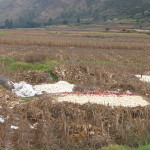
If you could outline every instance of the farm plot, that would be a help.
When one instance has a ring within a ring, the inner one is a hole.
[[[50,31],[46,29],[18,29],[12,30],[2,31],[7,34],[0,37],[0,74],[7,77],[15,83],[19,83],[20,81],[24,81],[34,86],[39,85],[55,84],[59,81],[64,81],[76,86],[72,86],[70,91],[58,93],[57,90],[52,94],[47,94],[46,91],[41,95],[30,97],[19,97],[0,86],[0,149],[9,149],[13,148],[22,149],[66,149],[98,149],[105,146],[117,144],[122,145],[126,145],[132,147],[137,147],[142,145],[149,144],[150,126],[150,110],[149,106],[150,98],[150,83],[142,81],[134,75],[146,75],[150,70],[150,39],[148,34],[136,33],[119,33],[96,31],[67,31],[58,30]]]

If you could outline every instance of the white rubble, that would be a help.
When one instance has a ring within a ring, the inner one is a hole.
[[[131,95],[133,96],[124,95],[120,96],[110,95],[80,95],[70,94],[68,95],[62,95],[62,96],[58,98],[58,102],[69,102],[78,103],[82,105],[82,104],[89,103],[93,103],[112,106],[119,106],[128,107],[145,106],[150,104],[145,100],[144,101],[143,97],[139,96]]]
[[[150,82],[150,75],[134,75],[142,81],[145,82]]]
[[[73,87],[76,85],[72,84],[71,84],[65,81],[60,81],[54,84],[46,84],[36,85],[33,87],[35,91],[40,91],[45,92],[50,94],[51,93],[59,93],[68,92],[72,92],[73,91]]]

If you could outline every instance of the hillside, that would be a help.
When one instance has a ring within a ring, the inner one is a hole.
[[[148,21],[150,9],[150,4],[149,0],[125,0],[127,1],[121,0],[43,0],[27,0],[29,1],[23,0],[0,0],[0,25],[4,25],[6,19],[11,20],[17,25],[20,26],[25,26],[29,25],[34,26],[33,22],[40,23],[45,23],[45,25],[55,23],[60,23],[67,24],[68,22],[73,23],[80,22],[80,21],[89,23],[93,21],[105,21],[109,19],[113,19],[118,18],[116,19],[125,18],[144,19],[144,21]],[[39,25],[38,23],[37,26]]]

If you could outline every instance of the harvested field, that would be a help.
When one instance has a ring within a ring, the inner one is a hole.
[[[8,149],[15,148],[19,150],[28,149],[63,150],[78,149],[76,150],[91,149],[97,149],[114,144],[125,145],[132,147],[138,147],[146,144],[150,144],[149,135],[150,137],[150,110],[149,106],[150,98],[150,83],[141,81],[136,75],[149,77],[150,67],[150,35],[142,33],[134,33],[106,32],[93,28],[86,30],[76,30],[70,27],[60,28],[53,28],[33,29],[25,29],[3,30],[4,36],[0,36],[0,74],[17,83],[21,81],[25,81],[29,84],[36,85],[55,83],[62,80],[77,86],[73,88],[74,93],[49,94],[45,93],[41,96],[27,97],[24,98],[18,97],[10,91],[5,90],[3,87],[0,87],[0,149]],[[122,96],[110,95],[116,99],[111,101],[114,107],[110,103],[109,95],[99,95],[105,91],[118,91]],[[124,95],[127,91],[134,95]],[[100,99],[104,101],[96,104]],[[109,104],[111,106],[104,106]]]

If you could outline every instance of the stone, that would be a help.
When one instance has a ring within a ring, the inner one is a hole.
[[[1,85],[5,88],[9,90],[12,90],[14,88],[13,83],[13,82],[6,78],[0,75],[0,85]]]

